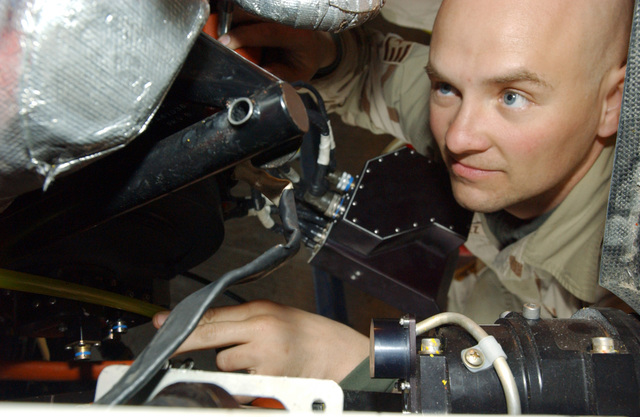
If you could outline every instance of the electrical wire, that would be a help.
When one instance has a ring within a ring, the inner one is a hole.
[[[461,326],[466,330],[479,342],[490,335],[471,319],[459,313],[447,312],[435,315],[416,324],[416,336],[423,334],[430,330],[443,325],[455,324]],[[492,363],[504,389],[508,414],[521,414],[521,406],[519,394],[515,380],[506,360],[504,357],[499,357]]]
[[[313,94],[316,99],[319,108],[321,113],[325,120],[329,119],[325,104],[323,99],[321,95],[317,89],[312,85],[306,82],[302,81],[297,81],[290,84],[295,88],[303,88],[309,91]]]
[[[165,322],[148,345],[116,384],[103,396],[97,400],[94,404],[109,405],[124,404],[132,399],[163,367],[165,363],[195,328],[206,311],[217,297],[227,286],[266,275],[298,252],[300,245],[301,237],[295,209],[295,201],[292,189],[285,189],[282,193],[279,204],[279,210],[285,233],[286,243],[274,246],[248,264],[227,273],[217,280],[190,295],[177,304]]]

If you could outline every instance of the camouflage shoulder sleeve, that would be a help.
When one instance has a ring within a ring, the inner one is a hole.
[[[429,50],[428,46],[406,41],[394,34],[383,35],[379,32],[358,28],[343,33],[340,37],[342,43],[343,55],[341,63],[334,72],[324,77],[314,80],[313,84],[322,94],[329,111],[339,114],[345,123],[368,129],[375,133],[386,133],[411,144],[420,152],[424,154],[432,151],[433,140],[428,125],[429,118],[428,105],[430,83],[425,70],[428,58]]]

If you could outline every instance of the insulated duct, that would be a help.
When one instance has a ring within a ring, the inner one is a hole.
[[[600,285],[609,290],[623,300],[637,312],[640,313],[640,230],[640,142],[639,138],[640,120],[640,1],[636,1],[629,47],[627,67],[615,154],[615,160],[612,175],[601,261],[600,278]]]
[[[298,28],[335,32],[339,32],[359,25],[376,16],[384,4],[385,0],[233,0],[238,6],[250,13],[290,26]]]
[[[209,14],[209,3],[204,0],[160,0],[146,1],[110,0],[17,0],[0,2],[0,209],[18,195],[48,185],[57,175],[75,170],[125,145],[143,131],[156,111],[197,37]]]

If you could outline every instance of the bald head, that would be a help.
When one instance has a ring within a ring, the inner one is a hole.
[[[466,39],[488,37],[494,34],[505,39],[510,37],[510,45],[514,48],[538,47],[549,53],[566,54],[569,50],[576,63],[584,69],[588,69],[596,80],[609,68],[623,66],[626,62],[634,0],[490,0],[444,0],[434,26],[434,42],[438,42],[439,32],[456,30],[464,32]]]

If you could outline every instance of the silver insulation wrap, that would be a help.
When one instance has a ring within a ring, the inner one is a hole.
[[[615,294],[640,314],[640,150],[640,1],[636,1],[630,40],[626,73],[613,168],[601,260],[600,285]]]
[[[338,32],[357,26],[374,17],[380,12],[385,0],[232,0],[241,8],[253,14],[290,26],[299,28],[334,32]]]
[[[0,208],[15,196],[47,185],[58,175],[80,168],[92,161],[125,145],[143,131],[157,109],[210,13],[207,0],[150,0],[140,1],[118,0],[1,0],[0,5]]]

